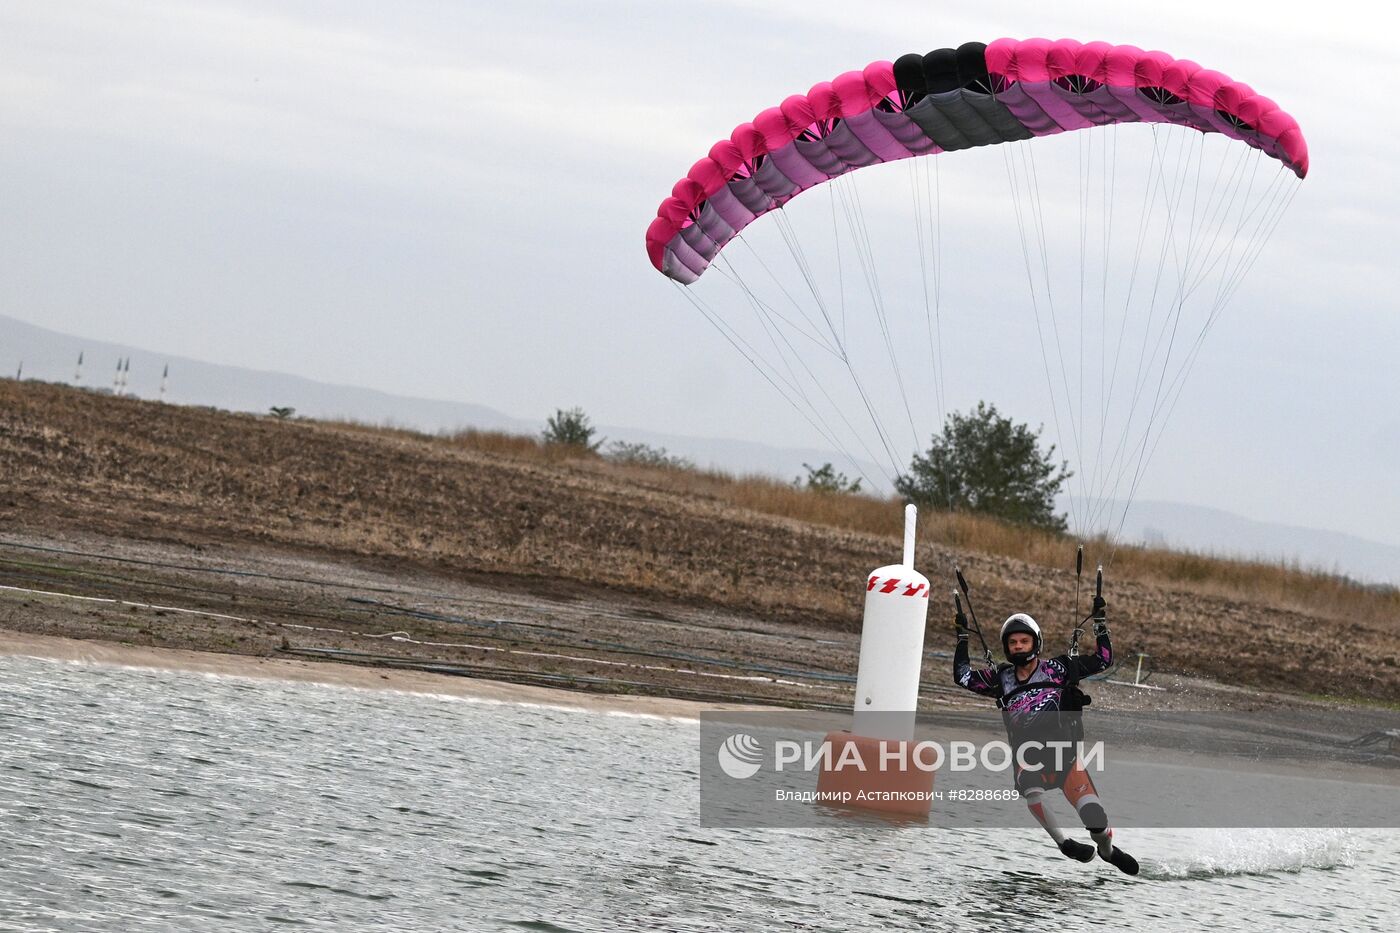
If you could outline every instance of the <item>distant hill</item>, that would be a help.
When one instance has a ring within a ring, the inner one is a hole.
[[[536,435],[544,428],[544,418],[520,418],[483,405],[465,402],[406,397],[360,387],[322,383],[293,375],[207,362],[68,335],[0,315],[0,376],[15,375],[22,360],[25,378],[73,384],[79,354],[83,353],[82,386],[111,390],[119,359],[131,359],[127,394],[146,399],[159,398],[162,373],[169,366],[167,402],[266,414],[271,406],[290,406],[301,416],[404,427],[432,433],[470,428]],[[698,465],[739,473],[759,473],[789,478],[806,474],[802,464],[834,462],[846,473],[858,472],[834,453],[817,449],[783,448],[742,440],[691,437],[600,423],[599,434],[610,439],[646,443],[691,459]],[[870,477],[880,473],[870,464],[861,465]]]
[[[1151,545],[1223,556],[1296,561],[1305,567],[1351,576],[1356,579],[1400,585],[1400,548],[1339,532],[1251,520],[1223,510],[1157,501],[1136,501],[1129,510],[1124,528],[1124,539]]]
[[[433,433],[469,428],[536,435],[543,427],[543,419],[522,418],[469,402],[404,397],[361,387],[327,384],[293,375],[217,364],[68,335],[0,315],[0,375],[15,375],[22,359],[25,377],[72,384],[78,355],[83,353],[82,385],[110,392],[119,359],[131,359],[127,393],[150,400],[159,397],[162,373],[169,366],[167,402],[265,414],[271,406],[289,406],[307,417],[399,426]],[[1137,501],[1129,511],[1123,539],[1227,556],[1296,561],[1307,567],[1345,574],[1361,580],[1400,585],[1400,548],[1341,533],[1257,521],[1216,509],[1176,503]],[[604,437],[661,446],[704,467],[789,478],[805,474],[803,464],[833,462],[844,472],[857,473],[837,454],[819,449],[778,448],[760,443],[722,438],[700,438],[605,424],[598,427]],[[868,477],[881,475],[872,464],[860,464]]]

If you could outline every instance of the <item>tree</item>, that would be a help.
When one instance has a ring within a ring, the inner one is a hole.
[[[1066,530],[1065,516],[1054,513],[1054,501],[1064,482],[1073,475],[1066,460],[1056,466],[1054,445],[1042,452],[1039,445],[1040,432],[1001,415],[994,406],[980,401],[975,410],[967,414],[949,413],[941,433],[934,436],[927,453],[914,456],[908,474],[896,478],[896,491],[917,504],[983,513],[1017,523],[1055,531]]]
[[[579,406],[568,410],[556,410],[555,415],[548,418],[546,428],[542,436],[546,444],[578,448],[590,452],[596,452],[603,442],[603,438],[596,442],[592,442],[592,438],[596,431],[586,413]]]
[[[859,493],[861,486],[860,479],[850,480],[842,473],[838,473],[829,461],[818,468],[804,462],[803,466],[809,471],[806,479],[799,477],[794,480],[794,486],[819,493]]]

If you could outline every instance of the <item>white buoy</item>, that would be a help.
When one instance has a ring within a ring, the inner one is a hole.
[[[823,765],[817,781],[818,801],[848,801],[835,805],[896,813],[902,818],[927,818],[932,803],[935,772],[920,766],[912,749],[929,593],[928,580],[914,570],[916,508],[906,505],[903,563],[876,569],[867,578],[863,625],[852,729],[829,732],[824,739],[833,756]]]
[[[907,739],[913,736],[913,714],[917,707],[929,594],[929,581],[913,567],[915,551],[916,506],[906,505],[903,563],[873,570],[867,581],[854,710],[854,734],[876,738]]]

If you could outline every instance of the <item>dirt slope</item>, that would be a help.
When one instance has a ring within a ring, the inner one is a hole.
[[[858,629],[862,586],[867,571],[898,559],[898,541],[749,512],[712,499],[674,494],[640,473],[597,462],[538,463],[469,449],[450,441],[398,432],[269,418],[120,398],[45,383],[0,381],[0,533],[40,538],[75,534],[190,549],[238,549],[354,563],[380,572],[431,575],[548,597],[605,596],[652,604],[662,613],[680,607],[849,636]],[[1146,649],[1159,669],[1276,689],[1393,700],[1400,696],[1400,620],[1353,624],[1260,604],[1111,578],[1109,599],[1119,650]],[[973,553],[959,555],[986,620],[1023,608],[1064,630],[1074,580],[1069,573]],[[940,588],[953,555],[921,545],[918,561]],[[942,644],[947,606],[934,601],[929,645]]]

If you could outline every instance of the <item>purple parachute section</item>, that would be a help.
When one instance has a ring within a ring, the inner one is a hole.
[[[714,145],[675,186],[646,232],[648,257],[660,272],[686,285],[696,281],[723,247],[751,222],[809,188],[863,166],[941,152],[1026,139],[1096,126],[1133,122],[1178,124],[1239,139],[1304,177],[1308,169],[1307,146],[1297,122],[1271,100],[1223,74],[1160,52],[1096,42],[999,39],[989,45],[975,43],[873,64],[822,83],[763,112]]]

